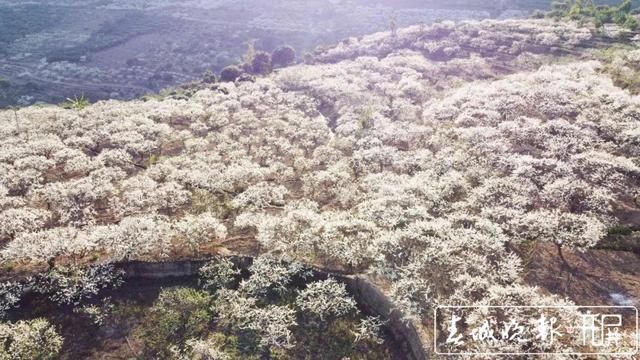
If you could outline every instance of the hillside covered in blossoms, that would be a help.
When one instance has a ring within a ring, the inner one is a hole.
[[[416,328],[426,347],[433,342],[432,311],[439,305],[566,305],[581,300],[524,279],[529,260],[525,250],[537,245],[553,247],[552,255],[566,262],[562,252],[613,247],[612,230],[624,233],[625,241],[637,242],[640,211],[640,102],[630,78],[640,70],[640,51],[629,33],[608,34],[577,22],[544,20],[491,20],[418,25],[346,40],[317,50],[305,63],[282,68],[266,76],[240,78],[234,82],[192,84],[177,95],[158,96],[132,101],[103,101],[84,107],[66,109],[51,104],[0,111],[0,251],[6,304],[16,292],[9,286],[60,267],[91,267],[135,261],[151,262],[210,258],[217,255],[264,256],[325,271],[366,277],[387,295],[404,320]],[[250,304],[258,295],[241,287],[218,296],[217,304]],[[291,313],[263,310],[284,332],[293,326]],[[272,349],[288,348],[290,338],[269,334],[259,343]],[[316,297],[311,291],[344,291],[328,283],[326,288],[308,286],[306,297]],[[180,351],[197,351],[199,343],[192,343]],[[638,296],[638,288],[625,290],[625,296]],[[318,309],[307,302],[300,309]],[[640,273],[630,274],[638,285]],[[229,323],[241,320],[226,314]]]

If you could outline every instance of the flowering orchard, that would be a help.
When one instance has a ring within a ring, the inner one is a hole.
[[[590,40],[592,32],[575,24],[531,20],[439,23],[426,27],[417,26],[348,40],[314,54],[312,63],[285,68],[253,82],[222,83],[198,91],[189,100],[105,101],[77,111],[42,105],[0,112],[0,256],[4,263],[25,266],[61,261],[157,259],[180,255],[198,256],[212,249],[233,248],[233,239],[249,236],[262,251],[287,259],[372,275],[410,320],[423,321],[434,305],[530,301],[545,303],[563,302],[525,285],[519,277],[523,261],[509,249],[522,242],[545,241],[572,247],[590,247],[602,240],[624,209],[637,208],[640,167],[640,99],[615,86],[598,61],[577,60],[576,53],[588,56],[580,47]],[[308,289],[309,301],[303,303],[321,316],[342,310],[315,306],[312,300],[336,289]],[[247,293],[260,291],[260,284],[245,283]]]

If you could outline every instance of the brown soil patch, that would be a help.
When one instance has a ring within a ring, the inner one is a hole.
[[[554,244],[538,243],[533,247],[525,275],[525,280],[528,284],[541,287],[552,293],[567,297],[572,300],[578,305],[621,305],[612,298],[611,294],[620,294],[632,301],[634,306],[640,306],[640,255],[631,252],[607,250],[589,250],[582,252],[570,249],[563,249],[563,254],[568,264],[563,263]]]

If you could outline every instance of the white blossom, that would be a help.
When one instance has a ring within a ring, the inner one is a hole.
[[[52,360],[58,358],[63,342],[63,338],[59,335],[54,327],[45,319],[41,318],[27,321],[19,321],[15,323],[0,323],[0,338],[2,345],[0,348],[0,358],[5,359],[26,360],[35,359]]]
[[[329,318],[341,317],[355,310],[355,301],[348,295],[345,285],[338,282],[331,278],[326,280],[309,283],[306,288],[300,291],[296,299],[296,306],[303,311],[318,317],[322,320]]]
[[[210,291],[214,291],[229,286],[236,278],[240,274],[240,270],[236,268],[234,264],[229,260],[225,258],[215,258],[207,263],[199,269],[199,282],[203,288]]]

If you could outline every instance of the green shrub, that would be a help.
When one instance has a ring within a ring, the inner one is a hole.
[[[84,96],[84,94],[79,97],[75,96],[73,97],[75,98],[67,98],[64,102],[60,104],[61,107],[66,109],[81,110],[85,108],[90,105],[90,103],[89,99]]]
[[[294,348],[287,350],[286,354],[295,359],[305,359],[309,358],[326,360],[339,359],[364,359],[375,360],[392,359],[391,354],[379,343],[372,339],[357,339],[355,330],[358,323],[357,317],[349,316],[348,317],[340,318],[320,326],[311,319],[304,319],[298,322],[301,324],[296,330],[294,334],[295,344]]]
[[[631,235],[634,231],[635,230],[631,227],[623,225],[619,225],[613,227],[608,230],[608,235],[612,235],[613,236],[617,235],[622,236],[626,236]]]
[[[296,55],[295,50],[290,46],[282,46],[273,51],[272,56],[271,55],[273,66],[286,66],[291,64],[295,61]]]
[[[233,336],[228,336],[222,333],[212,333],[205,339],[191,339],[186,341],[186,346],[179,359],[200,360],[214,360],[223,359],[227,360],[244,359],[249,360],[249,357],[244,354],[240,354],[238,350],[239,345],[237,337]]]
[[[224,68],[221,73],[221,81],[226,82],[232,82],[234,81],[241,76],[242,72],[242,71],[239,67],[234,65],[231,65]]]
[[[210,261],[201,268],[199,270],[200,277],[199,282],[202,287],[208,291],[213,292],[217,291],[219,289],[229,287],[236,279],[240,274],[240,272],[231,261],[225,258],[217,258]]]
[[[203,82],[211,84],[216,82],[217,80],[216,76],[211,70],[207,70],[203,76]]]
[[[551,11],[547,12],[547,16],[558,19],[561,18],[569,18],[575,20],[592,20],[597,28],[609,23],[614,23],[634,31],[638,26],[638,21],[633,15],[634,11],[631,0],[625,0],[617,6],[612,6],[606,5],[596,6],[594,1],[590,0],[558,0],[551,3]]]
[[[640,25],[638,21],[635,17],[631,15],[627,15],[627,16],[622,26],[630,30],[636,30],[639,26]]]
[[[29,360],[36,359],[40,360],[55,359],[59,359],[59,353],[62,347],[63,340],[54,327],[45,319],[36,319],[27,321],[19,321],[13,324],[7,323],[0,324],[0,359]]]
[[[146,316],[145,321],[141,324],[142,332],[141,336],[148,354],[162,358],[167,358],[170,353],[170,348],[175,345],[182,347],[187,339],[200,338],[206,334],[212,319],[211,306],[211,297],[205,292],[190,288],[179,287],[177,288],[163,289]]]
[[[269,74],[272,70],[272,60],[270,54],[262,51],[257,51],[251,63],[252,72],[255,74],[264,75]]]
[[[541,19],[545,17],[545,13],[540,10],[536,10],[532,13],[531,17],[535,19]]]

